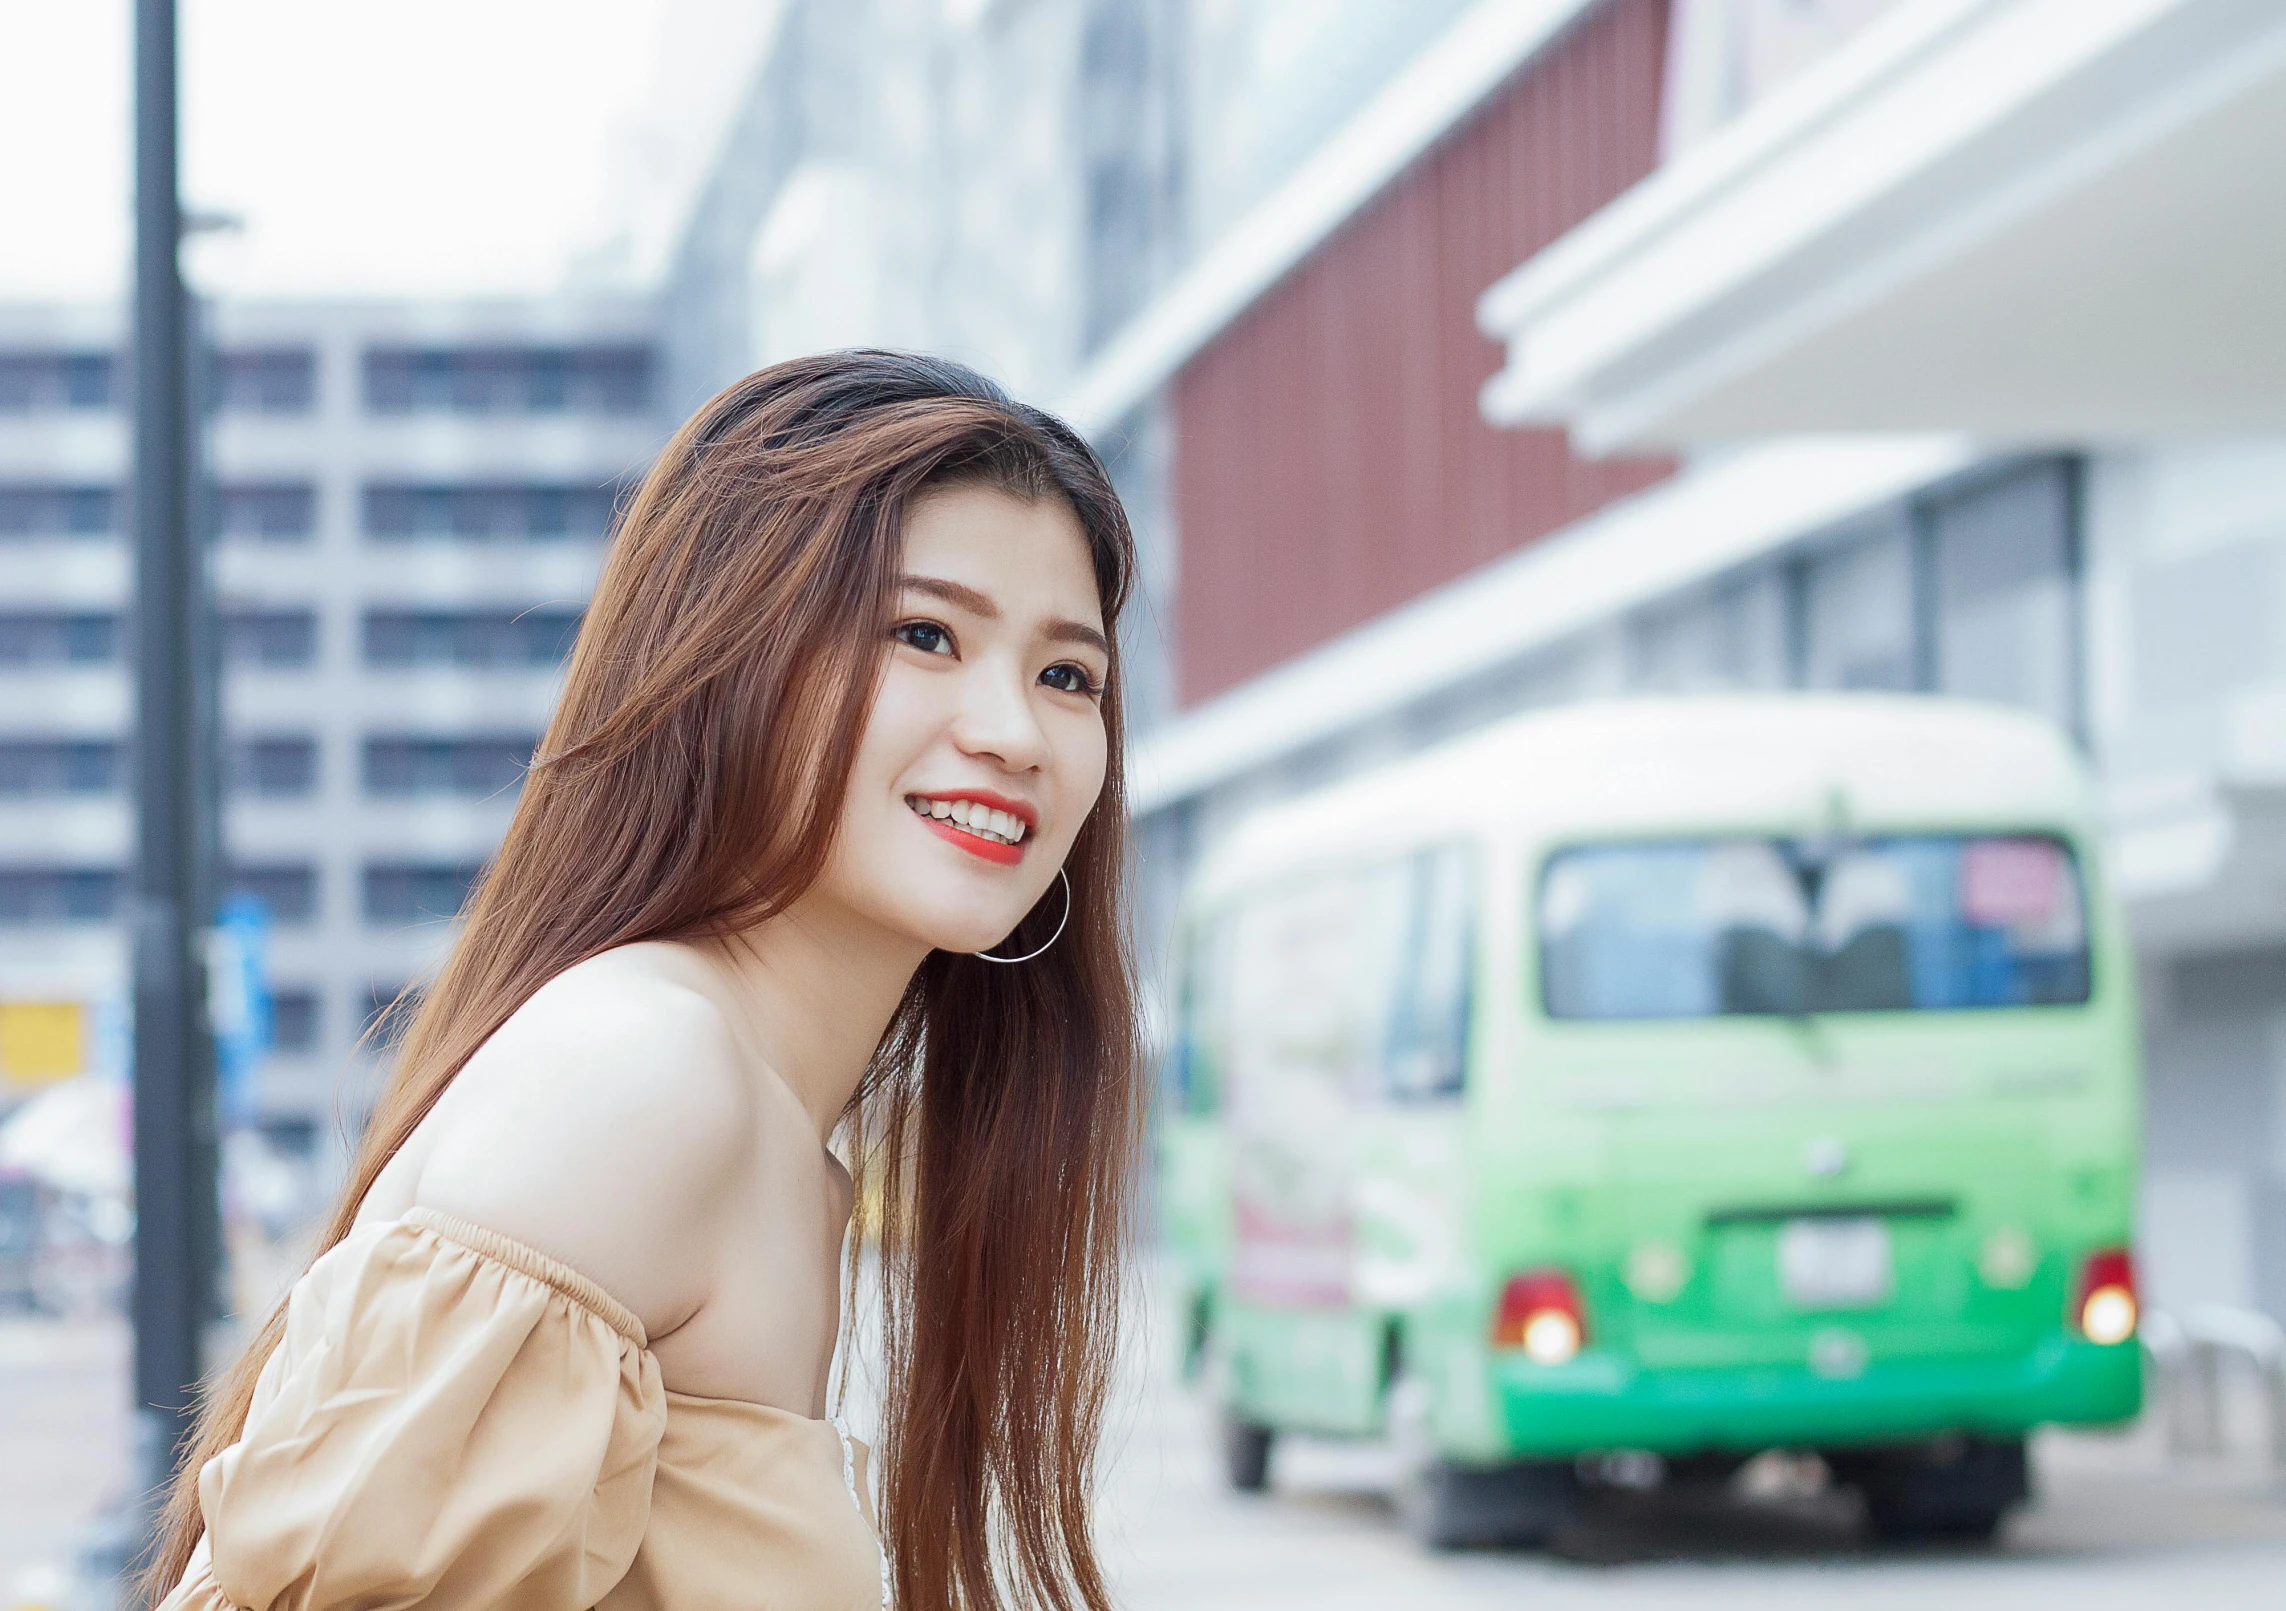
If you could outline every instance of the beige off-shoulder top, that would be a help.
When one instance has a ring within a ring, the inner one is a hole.
[[[667,1392],[638,1318],[579,1273],[513,1240],[446,1215],[417,1208],[399,1220],[361,1228],[320,1258],[290,1294],[284,1339],[262,1371],[243,1435],[198,1475],[205,1536],[161,1611],[390,1611],[417,1606],[444,1611],[880,1611],[888,1583],[862,1476],[864,1451],[838,1425],[753,1403]]]

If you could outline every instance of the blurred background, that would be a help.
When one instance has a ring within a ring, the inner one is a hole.
[[[2093,772],[2105,883],[2123,910],[2146,1074],[2135,1239],[2142,1302],[2183,1328],[2142,1418],[2119,1431],[2035,1438],[2035,1496],[1992,1551],[1879,1550],[1796,1472],[1609,1514],[1551,1554],[1423,1554],[1389,1511],[1371,1440],[1283,1447],[1268,1496],[1224,1492],[1207,1399],[1147,1349],[1111,1476],[1113,1557],[1135,1605],[1719,1602],[2075,1593],[2083,1604],[2272,1604],[2286,1554],[2286,793],[2286,11],[2267,0],[415,0],[384,8],[183,0],[183,194],[212,640],[213,977],[227,1302],[258,1312],[296,1268],[386,1055],[365,1031],[449,944],[452,916],[505,826],[623,495],[675,423],[718,387],[779,357],[860,343],[944,351],[1068,417],[1105,452],[1136,520],[1145,585],[1122,631],[1131,702],[1141,930],[1162,1041],[1176,1033],[1168,961],[1186,880],[1246,817],[1530,709],[1636,694],[1868,689],[1999,702],[2053,723]],[[132,1484],[130,1054],[130,6],[0,0],[0,1591],[13,1607],[99,1604],[97,1536]]]

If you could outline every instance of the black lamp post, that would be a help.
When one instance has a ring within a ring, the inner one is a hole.
[[[140,1474],[146,1494],[158,1494],[184,1450],[203,1370],[201,1337],[212,1311],[219,1246],[213,1065],[200,937],[210,918],[201,903],[212,886],[203,869],[208,843],[200,809],[201,743],[210,737],[202,717],[199,612],[205,597],[202,544],[194,522],[195,447],[189,310],[178,259],[184,224],[179,200],[176,14],[175,0],[135,0],[135,261],[133,303],[134,736],[135,844],[127,915],[132,965],[136,1233],[133,1310]]]

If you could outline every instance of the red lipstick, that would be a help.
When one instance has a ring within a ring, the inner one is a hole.
[[[944,839],[981,858],[1001,865],[1017,865],[1023,860],[1024,843],[1007,844],[974,835],[948,819],[932,818],[921,818],[924,825]]]

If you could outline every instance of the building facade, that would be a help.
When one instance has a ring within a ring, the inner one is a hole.
[[[248,303],[210,309],[205,373],[211,576],[219,627],[222,764],[219,856],[225,889],[259,895],[269,912],[276,1048],[252,1096],[262,1123],[291,1140],[327,1133],[361,1095],[341,1082],[373,1011],[437,959],[451,917],[502,831],[551,704],[622,490],[658,445],[654,317],[648,303]],[[128,426],[120,325],[110,309],[0,307],[0,1003],[45,1007],[90,1065],[113,1058],[127,959],[119,924],[132,839],[128,787],[130,547],[125,527]]]
[[[1588,0],[1470,7],[1328,141],[1349,182],[1303,167],[1180,273],[1077,377],[1063,405],[1100,435],[1155,409],[1167,416],[1175,710],[1138,745],[1148,933],[1199,851],[1250,810],[1518,709],[1587,696],[1729,688],[1877,688],[1963,695],[2037,709],[2084,744],[2112,815],[2107,871],[2126,900],[2141,965],[2149,1072],[2143,1244],[2157,1301],[2286,1307],[2286,705],[2280,702],[2286,597],[2286,390],[2273,285],[2286,260],[2276,145],[2286,102],[2286,25],[2273,6],[2206,0],[2087,7],[2027,0]]]
[[[1197,258],[1239,231],[1469,6],[1456,0],[789,0],[673,253],[661,296],[667,400],[680,412],[749,370],[790,354],[865,344],[923,348],[973,363],[1030,402],[1062,400]],[[1178,615],[1169,409],[1146,392],[1093,433],[1126,497],[1142,549],[1142,593],[1122,630],[1128,697],[1139,728],[1170,714],[1182,699],[1168,626]]]

